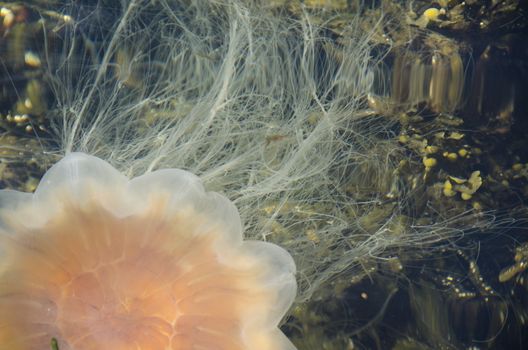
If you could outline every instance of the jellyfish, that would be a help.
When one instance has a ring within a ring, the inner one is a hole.
[[[129,179],[103,160],[87,154],[72,152],[47,170],[34,194],[8,190],[0,190],[0,345],[11,350],[48,349],[53,339],[60,350],[123,349],[154,350],[167,349],[254,349],[259,350],[296,349],[277,326],[296,296],[295,264],[286,250],[268,242],[243,240],[242,223],[235,205],[225,197],[215,192],[206,192],[199,178],[187,171],[176,169],[162,169]]]

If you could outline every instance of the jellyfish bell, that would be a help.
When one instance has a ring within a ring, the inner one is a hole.
[[[205,191],[199,178],[184,170],[170,169],[154,171],[130,180],[101,159],[82,153],[69,153],[46,173],[34,194],[0,190],[0,345],[10,349],[47,349],[52,339],[56,339],[59,349],[187,349],[296,349],[277,326],[296,296],[295,265],[290,255],[283,249],[268,242],[243,241],[241,221],[236,207],[226,198],[219,194]]]

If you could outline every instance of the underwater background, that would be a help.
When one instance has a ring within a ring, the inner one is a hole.
[[[527,4],[522,1],[420,1],[270,0],[254,1],[43,1],[0,2],[0,187],[32,192],[44,172],[68,151],[82,151],[101,157],[130,176],[165,167],[180,167],[201,176],[207,189],[222,192],[237,205],[245,224],[246,237],[275,242],[291,253],[298,267],[299,295],[281,328],[299,349],[525,349],[528,342],[528,214],[527,91],[528,69]]]

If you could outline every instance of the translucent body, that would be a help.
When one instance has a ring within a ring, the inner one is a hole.
[[[286,251],[270,243],[242,241],[240,220],[236,209],[226,198],[214,193],[205,193],[198,179],[191,174],[180,170],[165,170],[152,173],[129,181],[105,162],[84,154],[75,153],[69,155],[48,171],[34,195],[8,191],[0,191],[2,228],[0,232],[0,344],[11,349],[47,349],[52,338],[57,338],[60,349],[88,350],[93,349],[227,349],[295,349],[276,326],[294,299],[296,290],[293,261]]]
[[[244,237],[278,243],[293,255],[299,272],[297,302],[309,301],[315,293],[325,290],[333,279],[343,273],[361,279],[370,273],[366,266],[376,266],[397,254],[403,257],[422,249],[428,252],[475,226],[471,215],[482,216],[471,210],[461,216],[444,215],[431,219],[426,211],[426,220],[414,220],[408,216],[418,210],[427,210],[419,178],[415,188],[412,171],[400,167],[409,160],[421,168],[421,157],[416,164],[398,141],[400,118],[388,118],[367,108],[367,98],[372,89],[378,59],[371,55],[385,45],[373,44],[385,30],[385,19],[366,18],[363,11],[346,13],[346,21],[339,21],[343,35],[335,42],[334,14],[328,11],[323,22],[308,11],[289,13],[290,2],[271,2],[266,5],[258,1],[234,0],[210,1],[162,0],[154,1],[126,0],[112,2],[113,6],[82,7],[78,0],[62,12],[70,19],[56,28],[63,40],[61,48],[49,45],[47,73],[56,102],[46,116],[54,139],[51,147],[28,155],[40,164],[50,160],[45,155],[78,151],[97,156],[131,177],[160,168],[185,168],[200,177],[208,189],[221,191],[234,201],[245,224]],[[41,209],[29,213],[35,221]],[[146,180],[136,191],[150,184]]]

